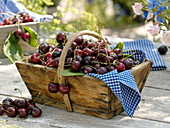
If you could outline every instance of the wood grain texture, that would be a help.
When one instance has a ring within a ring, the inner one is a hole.
[[[119,100],[112,92],[108,86],[102,81],[96,78],[90,76],[84,75],[86,76],[75,76],[65,77],[66,82],[71,88],[69,95],[73,111],[76,112],[85,114],[99,117],[105,119],[109,119],[119,114],[123,111],[123,108]],[[43,66],[20,61],[21,62],[16,62],[16,64],[18,71],[19,71],[22,78],[31,94],[34,100],[36,98],[36,102],[52,106],[59,108],[64,108],[65,110],[67,106],[65,105],[64,101],[63,96],[60,92],[56,93],[50,93],[48,90],[48,83],[50,82],[54,82],[57,71],[56,69]],[[142,91],[143,88],[149,73],[152,65],[152,61],[147,61],[135,67],[131,70],[140,91]]]

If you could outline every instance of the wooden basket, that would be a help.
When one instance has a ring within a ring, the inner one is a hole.
[[[85,35],[89,35],[97,38],[101,38],[105,41],[103,38],[96,33],[89,31],[81,31],[72,36],[68,41],[63,50],[60,57],[60,60],[58,69],[46,67],[47,66],[37,65],[22,61],[16,62],[17,68],[22,78],[31,94],[34,100],[36,97],[36,102],[40,103],[45,104],[59,108],[65,108],[69,111],[72,111],[85,114],[90,115],[96,116],[101,118],[108,119],[119,114],[123,111],[123,107],[118,98],[114,95],[109,87],[102,81],[96,78],[87,75],[81,76],[61,76],[60,73],[64,68],[64,63],[66,55],[71,44],[77,37]],[[152,66],[152,61],[149,60],[131,69],[133,75],[140,91],[141,92],[143,88],[149,73]],[[67,83],[71,88],[69,94],[53,93],[48,92],[48,84],[51,82],[56,82],[62,84]]]

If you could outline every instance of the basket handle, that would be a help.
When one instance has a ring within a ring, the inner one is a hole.
[[[58,80],[59,84],[65,84],[65,80],[63,76],[60,75],[60,72],[64,70],[64,65],[66,56],[69,49],[73,41],[74,41],[80,36],[87,35],[92,36],[98,39],[102,39],[105,43],[107,43],[106,39],[105,39],[102,37],[97,33],[92,31],[84,30],[79,32],[78,32],[71,36],[68,40],[64,47],[60,56],[60,59],[57,72],[58,76]],[[67,111],[73,111],[70,101],[69,94],[64,94],[63,99],[64,97],[64,103],[65,101]]]

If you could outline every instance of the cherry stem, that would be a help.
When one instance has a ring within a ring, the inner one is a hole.
[[[22,96],[22,93],[20,89],[18,88],[13,89],[16,91],[19,91],[21,98],[25,98]]]
[[[96,68],[90,65],[86,65],[80,68],[83,69],[85,67],[90,67],[96,70],[98,70]]]
[[[44,106],[50,103],[52,103],[52,101],[48,102],[47,102],[42,105],[39,107],[40,109]]]
[[[35,102],[41,93],[40,91],[37,96],[35,98],[33,102]]]
[[[1,106],[2,104],[2,106],[7,104],[3,103],[0,103]],[[10,105],[10,107],[17,107],[14,105]],[[5,110],[4,108],[3,110]]]
[[[92,63],[98,63],[103,64],[107,64],[109,63],[103,62],[92,61]]]

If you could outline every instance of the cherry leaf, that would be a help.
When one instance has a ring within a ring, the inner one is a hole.
[[[62,71],[61,70],[60,75],[65,76],[76,76],[85,75],[85,74],[77,72],[72,72],[71,69],[67,69]]]
[[[119,48],[122,52],[124,45],[124,43],[123,42],[119,42],[113,49]]]
[[[4,44],[3,47],[4,54],[8,57],[10,61],[14,63],[14,62],[22,59],[22,50],[19,44],[18,43],[19,39],[16,38],[13,32],[12,32],[8,35],[7,39],[6,39]]]
[[[33,47],[37,47],[38,45],[37,34],[32,28],[25,26],[24,29],[26,33],[27,31],[30,35],[31,36],[29,42],[28,43]]]
[[[126,58],[124,59],[129,58],[135,59],[134,58],[132,55],[127,54],[123,54],[123,58]]]

